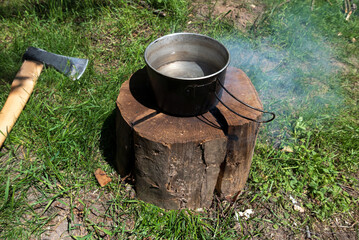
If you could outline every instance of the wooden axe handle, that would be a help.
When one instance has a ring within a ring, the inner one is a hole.
[[[37,80],[40,75],[43,68],[43,64],[38,62],[34,61],[25,60],[11,85],[11,89],[8,97],[0,113],[0,148],[5,140],[8,134],[11,130],[20,114],[25,106],[33,90]]]

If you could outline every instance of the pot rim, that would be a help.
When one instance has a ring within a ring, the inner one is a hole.
[[[229,65],[230,61],[230,54],[228,50],[222,43],[215,39],[211,37],[202,34],[185,32],[181,32],[177,33],[174,33],[165,35],[151,42],[146,48],[144,54],[144,58],[147,66],[148,66],[154,71],[158,74],[163,75],[161,76],[169,77],[175,80],[201,80],[213,77],[219,74],[227,69]],[[172,77],[164,74],[160,72],[151,65],[148,61],[146,56],[147,56],[148,49],[157,42],[163,39],[175,35],[193,35],[206,38],[216,42],[225,50],[228,56],[228,59],[224,67],[214,73],[200,77],[190,78]]]

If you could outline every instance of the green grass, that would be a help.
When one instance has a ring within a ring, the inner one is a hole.
[[[28,46],[38,47],[60,54],[90,59],[90,65],[79,81],[72,81],[50,68],[44,70],[30,99],[0,153],[0,213],[0,238],[5,239],[19,239],[38,238],[47,231],[48,226],[57,224],[63,217],[68,222],[66,229],[74,239],[112,238],[118,239],[220,239],[271,238],[271,233],[279,239],[283,236],[305,237],[307,226],[319,238],[325,238],[325,228],[332,228],[336,217],[340,224],[352,227],[341,229],[337,227],[333,231],[347,229],[358,237],[358,174],[359,124],[358,93],[359,19],[356,11],[349,21],[345,21],[340,0],[316,1],[312,12],[311,1],[292,1],[284,4],[276,0],[267,0],[265,10],[255,26],[243,32],[235,29],[231,20],[209,14],[205,19],[189,16],[190,6],[188,1],[171,1],[149,0],[141,4],[137,1],[96,1],[46,0],[0,2],[0,102],[5,103],[11,82],[22,63],[21,57]],[[115,152],[112,148],[115,101],[122,83],[135,71],[144,66],[143,53],[147,45],[156,38],[165,34],[180,31],[194,31],[210,35],[222,41],[231,52],[231,65],[243,69],[251,79],[259,92],[265,108],[276,112],[278,116],[275,121],[261,127],[246,189],[235,204],[215,201],[213,207],[202,212],[188,211],[167,211],[132,198],[129,190],[108,161]],[[114,179],[106,188],[99,188],[93,174],[100,167]],[[235,218],[235,213],[250,208],[255,211],[249,220]],[[294,197],[305,210],[305,214],[294,211],[290,197]],[[157,16],[149,6],[166,12],[166,17]],[[281,151],[285,146],[293,151]]]

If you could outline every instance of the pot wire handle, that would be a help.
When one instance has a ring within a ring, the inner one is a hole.
[[[218,101],[230,111],[235,114],[245,119],[259,123],[266,123],[270,122],[275,119],[276,116],[275,113],[261,110],[261,109],[256,108],[240,100],[236,97],[224,87],[224,85],[217,79],[218,82],[223,89],[233,98],[240,103],[254,110],[261,112],[265,114],[271,114],[272,116],[270,119],[261,121],[260,119],[260,121],[244,116],[238,113],[225,104],[215,92],[215,95]]]

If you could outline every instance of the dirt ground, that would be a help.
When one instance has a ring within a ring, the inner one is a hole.
[[[262,5],[260,1],[248,0],[220,0],[216,1],[200,0],[195,0],[193,3],[194,13],[195,17],[205,19],[211,18],[214,19],[220,18],[232,22],[234,26],[241,30],[245,31],[249,27],[253,25],[256,20],[261,14],[264,9],[263,3]]]

